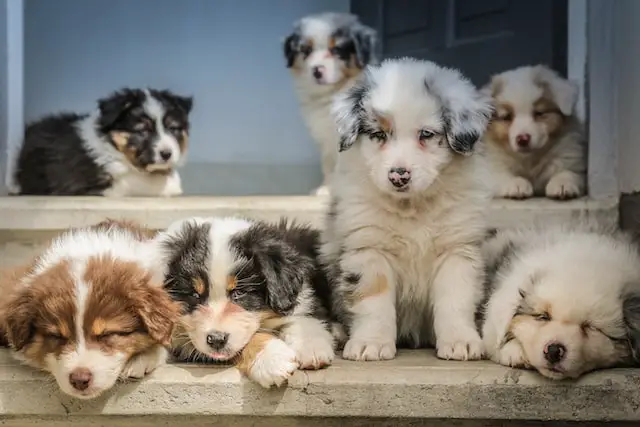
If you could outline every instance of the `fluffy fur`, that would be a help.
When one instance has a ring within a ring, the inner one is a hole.
[[[618,232],[583,223],[575,225],[560,225],[499,232],[485,243],[483,252],[487,260],[488,301],[484,311],[485,319],[482,332],[486,350],[491,359],[506,366],[534,368],[546,377],[554,379],[575,378],[589,371],[638,361],[640,346],[640,255],[629,237]]]
[[[331,364],[334,355],[332,334],[327,330],[329,290],[324,268],[319,265],[317,249],[319,239],[318,232],[307,227],[285,222],[272,224],[228,217],[214,218],[193,218],[176,222],[156,239],[164,255],[165,275],[165,287],[175,300],[183,304],[183,314],[173,340],[174,355],[182,361],[223,361],[235,359],[239,368],[249,377],[265,387],[282,384],[299,367],[305,369],[317,369]]]
[[[98,101],[98,110],[88,115],[69,113],[48,116],[27,126],[24,142],[13,157],[13,167],[8,174],[8,186],[12,194],[33,195],[169,196],[182,194],[181,180],[176,167],[183,163],[188,144],[189,122],[188,117],[192,107],[192,98],[179,96],[166,90],[124,89]]]
[[[288,67],[293,77],[305,122],[312,136],[320,148],[322,169],[324,180],[323,185],[314,192],[318,194],[327,194],[329,181],[336,163],[336,145],[339,137],[335,130],[335,126],[330,112],[333,95],[351,86],[355,79],[368,64],[376,63],[377,37],[375,30],[360,23],[355,15],[340,13],[322,13],[305,17],[295,23],[293,32],[287,36],[284,42],[284,53]]]
[[[474,325],[473,313],[482,293],[482,266],[479,244],[484,235],[483,213],[490,198],[489,189],[482,186],[487,173],[482,156],[473,152],[491,114],[490,102],[459,71],[440,67],[428,61],[401,59],[384,61],[379,67],[370,67],[353,88],[337,99],[335,109],[340,138],[335,180],[331,189],[332,199],[321,251],[326,264],[332,267],[332,280],[336,281],[334,298],[336,316],[348,326],[350,337],[344,348],[343,357],[354,360],[389,359],[395,357],[397,341],[410,346],[436,345],[438,357],[446,359],[478,359],[482,353],[481,339]]]
[[[580,123],[575,116],[574,107],[578,94],[577,87],[548,68],[540,65],[522,67],[496,75],[484,90],[492,96],[495,104],[495,114],[489,125],[485,136],[487,150],[495,180],[495,196],[522,199],[534,196],[545,196],[555,199],[569,199],[584,195],[586,166],[584,137]]]
[[[2,332],[17,358],[31,366],[50,372],[63,392],[80,399],[94,398],[111,388],[119,378],[142,377],[166,361],[173,326],[179,315],[179,307],[162,288],[162,276],[154,276],[152,269],[154,253],[147,233],[133,224],[115,221],[107,221],[92,227],[67,231],[57,238],[30,264],[4,275],[0,283],[3,297],[0,306]]]

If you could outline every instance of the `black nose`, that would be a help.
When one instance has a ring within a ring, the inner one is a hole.
[[[315,79],[321,79],[323,75],[322,70],[323,69],[319,66],[314,66],[312,69],[312,74]]]
[[[217,350],[221,350],[226,344],[229,338],[229,334],[225,332],[216,331],[212,331],[206,336],[207,343],[212,349]]]
[[[561,344],[556,343],[552,343],[547,346],[544,351],[544,355],[548,362],[555,364],[563,360],[565,356],[566,352],[566,348]]]
[[[170,159],[172,155],[172,152],[169,150],[163,150],[159,152],[161,158],[165,161]]]
[[[389,170],[388,177],[389,181],[396,187],[400,188],[405,186],[411,179],[411,172],[403,167],[394,167]]]

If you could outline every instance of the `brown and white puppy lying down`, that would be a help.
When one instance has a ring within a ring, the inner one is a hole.
[[[629,237],[622,233],[583,223],[575,225],[557,225],[544,228],[501,231],[486,241],[483,250],[487,263],[488,302],[484,308],[483,338],[487,354],[493,361],[507,366],[532,368],[551,379],[576,378],[589,371],[620,365],[638,364],[640,353],[640,253]]]
[[[183,315],[176,328],[172,345],[174,355],[179,361],[199,362],[234,361],[243,374],[267,388],[273,385],[281,386],[297,368],[316,369],[331,365],[334,355],[334,340],[327,327],[329,291],[326,276],[317,259],[318,232],[307,227],[283,222],[276,224],[230,217],[222,218],[192,218],[176,222],[156,239],[165,260],[165,288],[183,307]]]
[[[29,365],[51,373],[62,391],[76,398],[87,399],[96,397],[112,387],[119,378],[140,378],[165,362],[168,354],[165,348],[170,342],[172,330],[179,313],[179,308],[162,288],[162,278],[154,276],[154,246],[149,239],[152,233],[127,222],[108,220],[94,226],[69,230],[57,237],[29,264],[5,273],[1,279],[0,317],[2,321],[2,331],[16,358]]]
[[[585,155],[586,144],[580,123],[575,116],[574,106],[578,96],[578,88],[549,68],[540,65],[521,67],[493,76],[490,82],[483,90],[492,96],[495,110],[484,137],[495,182],[495,195],[499,197],[522,199],[534,196],[544,196],[555,199],[569,199],[583,195],[585,191],[586,160]]]

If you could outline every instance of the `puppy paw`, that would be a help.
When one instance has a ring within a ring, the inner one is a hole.
[[[296,359],[296,353],[289,346],[279,339],[272,339],[266,345],[262,351],[257,355],[255,360],[248,373],[249,378],[265,388],[269,388],[273,386],[279,387],[286,382],[289,378],[298,368],[298,363]]]
[[[553,176],[547,184],[545,191],[546,196],[551,199],[564,200],[576,198],[582,195],[582,186],[579,177],[574,174],[568,173],[560,173]]]
[[[165,348],[159,346],[156,348],[151,350],[133,357],[133,358],[128,361],[120,375],[120,379],[133,378],[140,379],[153,371],[158,367],[166,363],[169,354]]]
[[[532,197],[534,192],[532,184],[526,179],[522,177],[514,177],[504,183],[498,192],[498,196],[505,198],[518,199],[524,199]]]
[[[443,339],[438,339],[436,346],[436,354],[438,358],[448,360],[458,360],[462,361],[471,360],[478,360],[482,358],[483,354],[483,342],[478,334],[469,332],[468,336],[456,337],[446,337]]]
[[[343,356],[344,359],[358,361],[368,361],[389,360],[394,358],[396,354],[396,347],[395,342],[391,341],[385,342],[367,342],[359,340],[351,339],[344,345]]]
[[[312,194],[316,196],[323,196],[321,197],[329,196],[330,193],[329,188],[328,186],[324,185],[322,185],[313,191]]]
[[[293,349],[296,353],[296,357],[299,364],[299,369],[312,370],[328,367],[332,364],[334,357],[333,338],[327,330],[326,335],[314,337],[305,341],[300,342],[297,346],[293,347]]]
[[[492,359],[496,362],[502,365],[517,368],[525,368],[530,367],[523,352],[522,348],[519,343],[514,340],[511,340],[504,345],[497,353]]]
[[[167,179],[164,187],[162,191],[161,196],[168,197],[178,196],[183,194],[183,190],[181,184],[181,179],[177,172],[173,172]]]

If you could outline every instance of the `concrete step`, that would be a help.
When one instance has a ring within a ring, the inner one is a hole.
[[[424,425],[428,420],[435,425],[481,426],[536,425],[522,422],[553,420],[552,426],[579,421],[595,425],[609,421],[640,423],[640,370],[615,369],[592,373],[574,382],[552,382],[532,372],[506,368],[487,362],[449,362],[436,359],[430,350],[402,350],[395,360],[383,362],[351,362],[338,359],[332,367],[319,371],[300,371],[294,374],[287,386],[279,389],[265,390],[243,378],[234,367],[171,365],[160,368],[146,379],[116,386],[112,392],[93,401],[79,401],[60,393],[49,376],[13,362],[7,351],[0,351],[0,416],[3,425],[33,425],[37,421],[47,421],[46,426],[99,425],[119,426],[174,425],[213,426],[228,425],[316,425]]]
[[[0,197],[0,266],[12,265],[23,261],[37,251],[40,244],[61,230],[71,226],[80,226],[93,224],[107,217],[133,219],[153,228],[162,229],[174,220],[191,216],[238,215],[268,220],[276,220],[282,216],[290,217],[322,227],[328,199],[322,197],[304,196],[246,196],[242,197],[184,197],[168,199],[148,198],[133,198],[113,199],[90,197]],[[567,202],[557,202],[545,199],[535,199],[524,201],[494,200],[487,214],[489,225],[495,227],[509,227],[541,222],[560,221],[572,221],[584,217],[593,217],[608,223],[618,223],[618,200],[591,200],[586,198]]]

